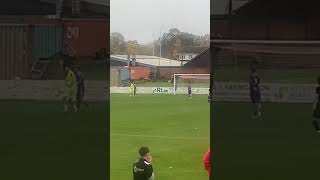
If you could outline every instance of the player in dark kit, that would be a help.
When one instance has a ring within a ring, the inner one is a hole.
[[[318,77],[317,82],[318,80],[318,85],[316,89],[316,93],[317,97],[315,98],[317,98],[314,105],[313,110],[313,115],[314,119],[312,123],[317,132],[320,133],[320,77]]]
[[[133,180],[154,180],[154,175],[153,168],[151,164],[152,157],[151,157],[149,149],[146,147],[142,147],[139,149],[140,159],[133,164]]]
[[[212,90],[210,86],[208,96],[208,102],[211,103],[212,101]]]
[[[261,115],[261,101],[260,84],[260,79],[257,73],[255,68],[253,68],[251,69],[250,82],[249,81],[250,89],[250,94],[251,102],[253,103],[254,107],[254,112],[252,117],[255,118],[260,117]]]
[[[192,88],[189,80],[188,83],[188,99],[191,99],[192,97]]]
[[[75,73],[77,82],[77,92],[76,96],[77,102],[77,106],[78,110],[80,109],[80,105],[83,104],[87,106],[89,105],[84,101],[85,89],[85,87],[84,78],[79,68],[80,67],[76,67],[75,69]]]
[[[137,87],[136,89],[136,84],[133,83],[134,86],[133,89],[134,96],[136,96],[136,91]]]

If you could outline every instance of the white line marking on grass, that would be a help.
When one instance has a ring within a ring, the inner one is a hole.
[[[181,171],[174,169],[174,166],[173,169],[171,169],[164,171],[165,170],[161,171],[160,169],[162,175],[163,174],[168,175],[172,175],[183,174],[181,175],[186,174],[197,174],[201,173],[205,175],[206,175],[207,172],[204,170],[191,170]]]
[[[208,140],[208,138],[198,137],[200,138],[194,137],[178,137],[166,136],[162,136],[146,135],[130,134],[124,134],[112,133],[111,136],[117,136],[132,137],[136,137],[151,138],[157,138],[172,139],[178,139],[193,140]]]

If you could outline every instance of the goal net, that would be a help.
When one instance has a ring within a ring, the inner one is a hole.
[[[215,101],[250,101],[249,92],[249,79],[252,69],[255,69],[261,80],[261,100],[269,102],[311,102],[315,93],[314,87],[320,70],[320,41],[316,41],[272,40],[234,40],[212,39],[211,42],[211,64],[211,68],[215,76],[215,80],[214,97]]]
[[[173,90],[174,95],[179,94],[187,94],[188,92],[188,86],[190,86],[192,91],[192,94],[207,94],[207,96],[209,92],[210,80],[210,74],[174,74],[174,77],[173,82],[174,88],[173,86],[174,92]]]

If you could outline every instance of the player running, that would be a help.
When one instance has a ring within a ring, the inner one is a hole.
[[[70,107],[71,105],[76,113],[78,110],[76,103],[76,99],[77,83],[75,74],[68,65],[67,67],[66,65],[65,69],[66,73],[65,82],[65,87],[64,94],[65,92],[64,99],[64,110],[66,113],[69,109],[69,105]]]
[[[154,180],[154,175],[153,168],[151,164],[151,162],[152,158],[150,154],[150,150],[146,147],[141,147],[139,150],[140,157],[138,161],[136,161],[133,165],[133,179],[136,180]]]
[[[317,98],[314,104],[313,109],[313,117],[314,119],[312,123],[315,129],[319,134],[320,132],[320,77],[318,77],[317,82],[318,80],[318,85],[316,89],[316,92]]]
[[[250,82],[249,81],[250,89],[250,94],[251,102],[253,103],[254,107],[254,112],[252,118],[257,118],[261,116],[261,101],[260,84],[260,79],[257,73],[255,68],[253,68],[251,69]]]
[[[192,99],[192,88],[189,80],[188,82],[188,99]]]

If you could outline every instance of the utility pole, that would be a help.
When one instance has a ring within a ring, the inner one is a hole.
[[[61,17],[63,6],[63,0],[57,0],[56,3],[56,17],[59,18]]]
[[[80,0],[72,0],[72,14],[75,15],[79,15],[80,13],[80,4],[81,4]]]
[[[159,57],[161,58],[161,39],[160,42],[160,53]]]
[[[153,52],[153,56],[155,56],[154,49],[154,32],[153,34],[153,39],[152,44]]]
[[[233,0],[229,0],[228,11],[228,15],[230,15],[231,17],[233,10]]]
[[[160,29],[160,36],[159,40],[160,48],[160,52],[159,56],[161,59],[161,27]]]

